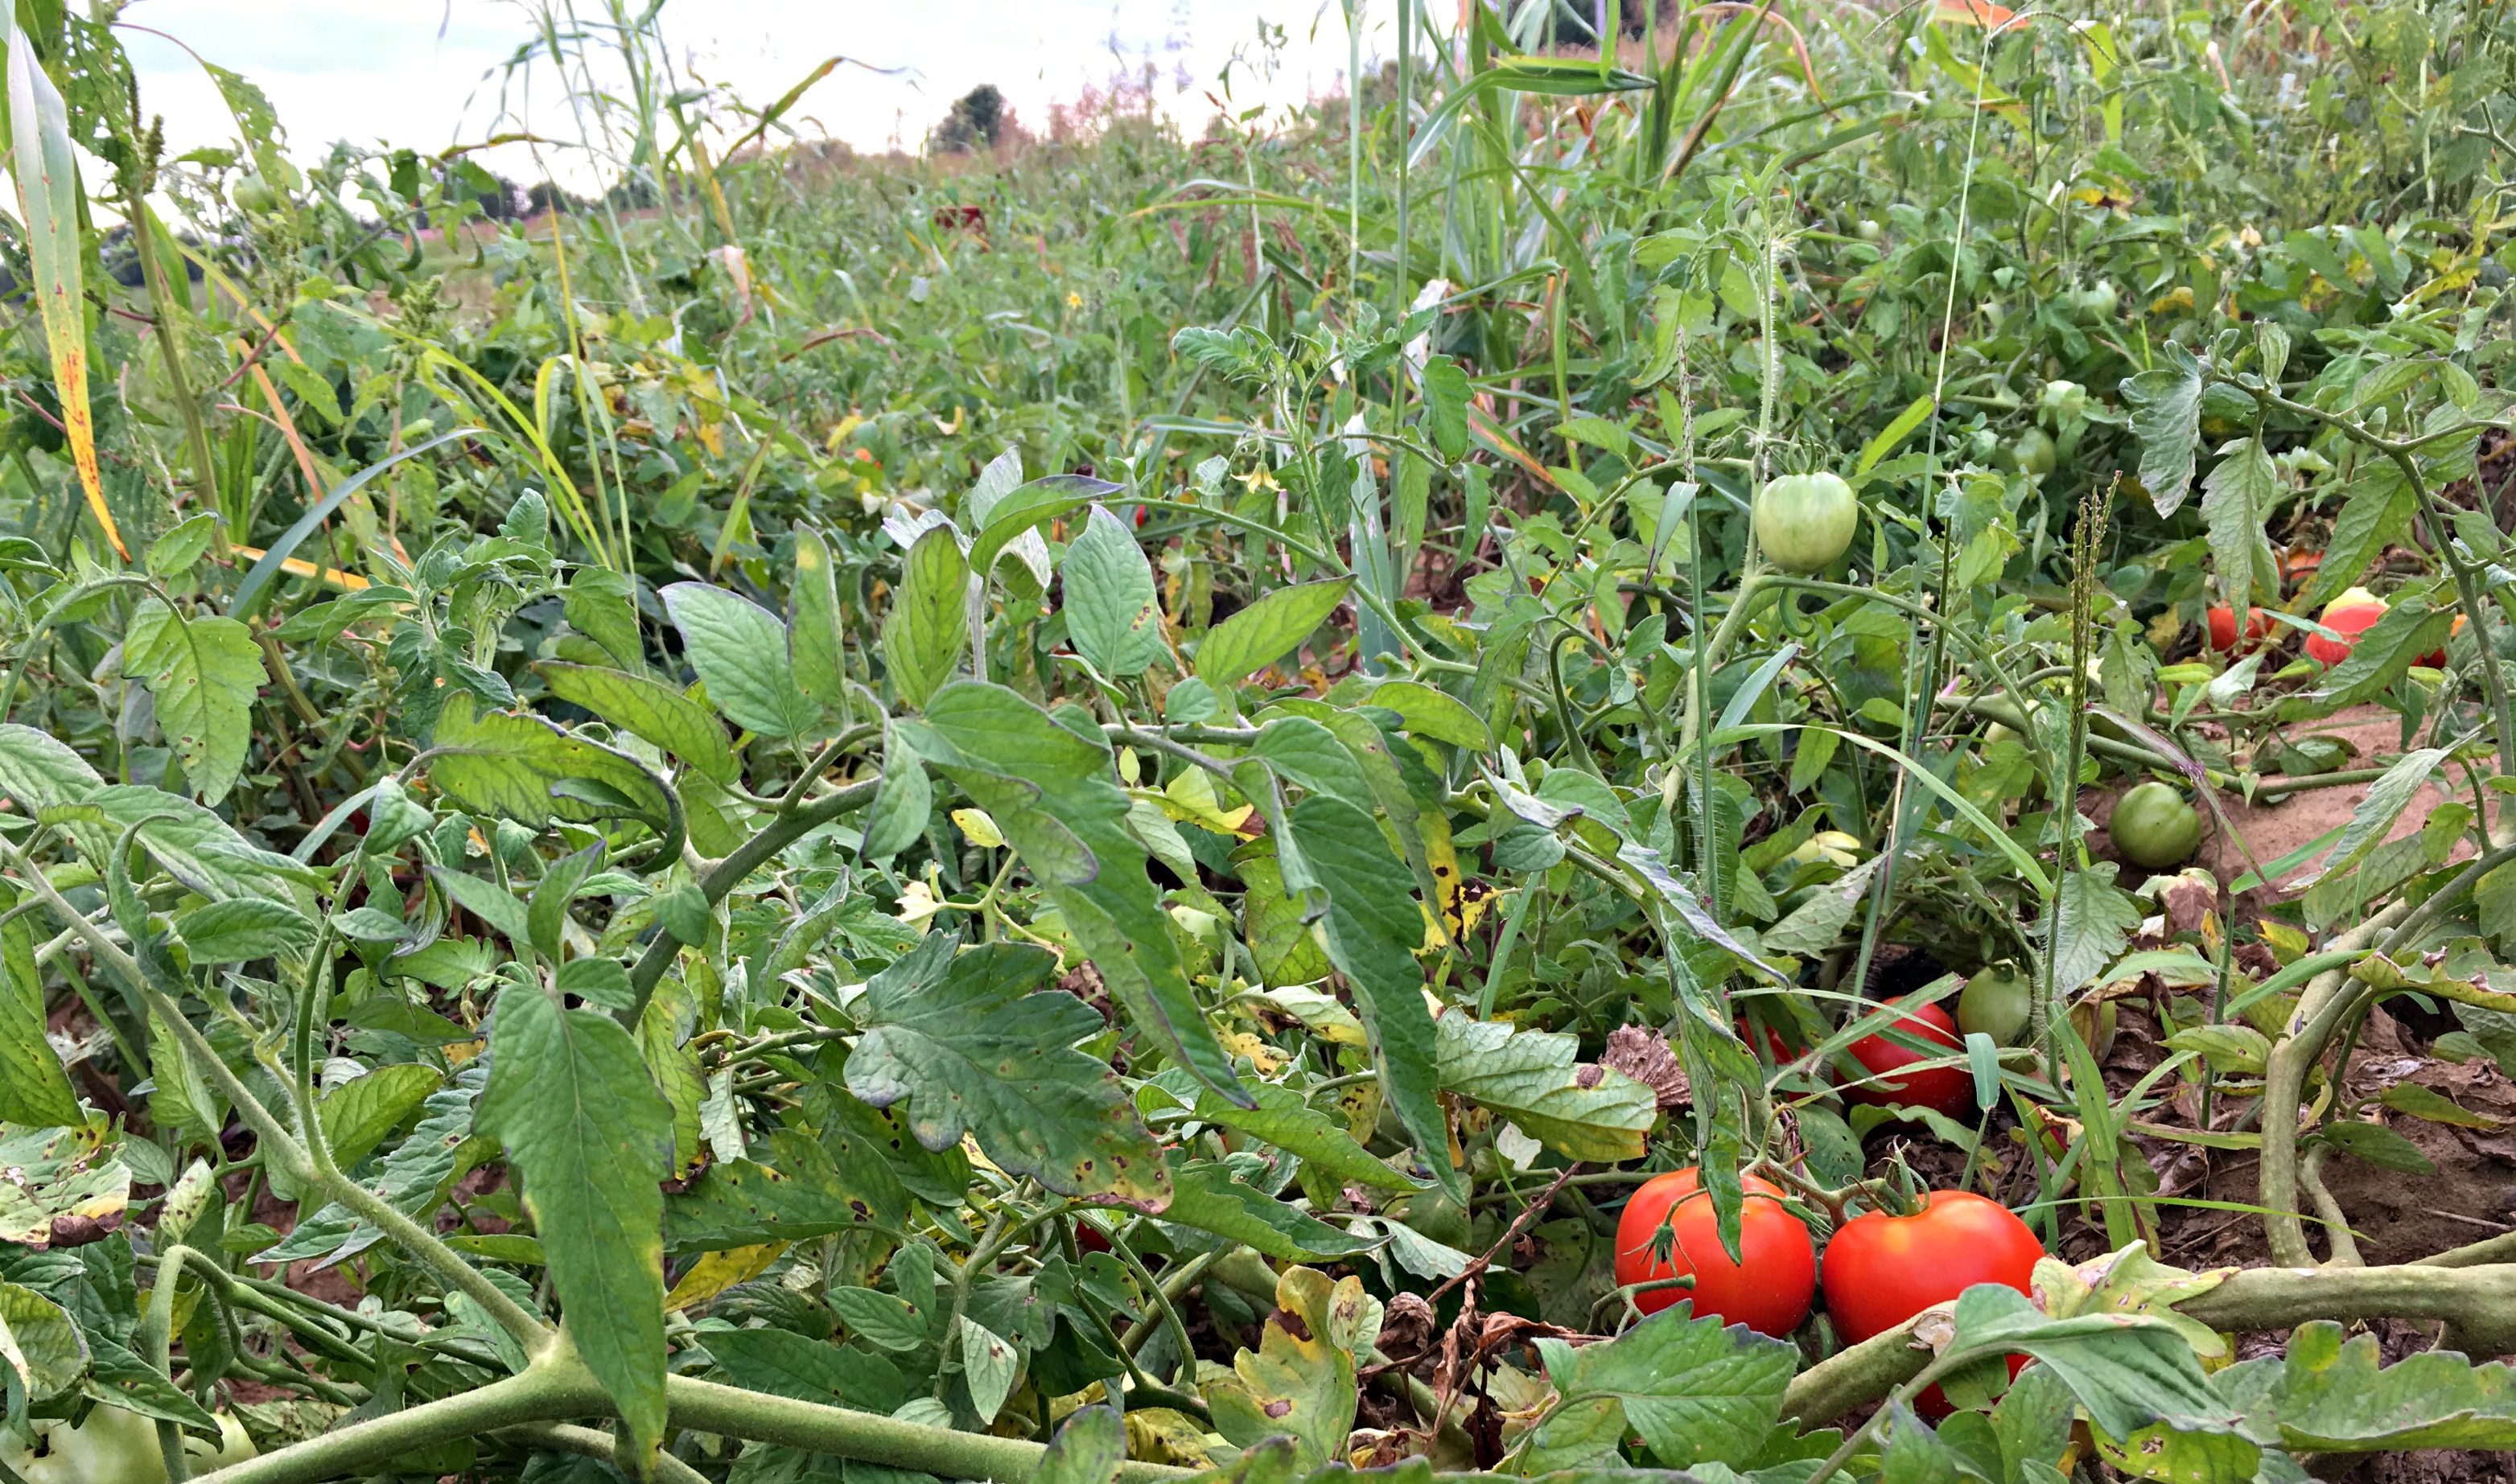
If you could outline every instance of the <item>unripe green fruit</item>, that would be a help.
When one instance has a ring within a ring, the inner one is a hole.
[[[2153,780],[2141,783],[2125,793],[2118,803],[2107,827],[2113,843],[2125,859],[2150,871],[2164,870],[2181,864],[2193,855],[2201,837],[2201,815],[2174,786]]]
[[[1807,575],[1824,569],[1847,552],[1859,520],[1860,506],[1849,484],[1831,472],[1786,475],[1770,480],[1756,495],[1753,508],[1755,537],[1766,560],[1783,571]]]
[[[1981,969],[1969,979],[1959,998],[1956,1016],[1962,1034],[1985,1034],[1998,1046],[2014,1046],[2025,1033],[2031,1019],[2033,988],[2014,964],[2004,961]]]

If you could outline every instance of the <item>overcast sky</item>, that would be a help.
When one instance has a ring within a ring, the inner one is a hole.
[[[1234,71],[1235,103],[1292,102],[1341,89],[1348,48],[1339,0],[666,0],[661,21],[676,66],[760,104],[776,99],[824,58],[839,55],[897,75],[845,66],[818,85],[797,109],[797,127],[877,149],[899,141],[913,148],[954,99],[984,81],[999,86],[1024,119],[1043,121],[1049,105],[1150,61],[1158,73],[1157,102],[1194,128],[1213,110],[1205,97],[1237,50],[1248,62]],[[122,13],[124,38],[140,74],[143,110],[164,114],[174,149],[230,142],[236,133],[212,84],[184,50],[130,27],[152,26],[261,85],[277,109],[295,157],[312,158],[336,138],[435,149],[485,137],[498,117],[501,67],[535,34],[534,7],[513,0],[133,0]],[[529,120],[537,132],[574,137],[547,65],[533,78]],[[1272,84],[1258,72],[1260,17],[1282,28],[1286,43]],[[487,158],[495,169],[524,181],[543,173],[528,151],[514,145]],[[1365,22],[1365,55],[1388,34],[1386,18]],[[575,0],[581,15],[601,16],[603,0]],[[1375,0],[1365,17],[1395,5]]]

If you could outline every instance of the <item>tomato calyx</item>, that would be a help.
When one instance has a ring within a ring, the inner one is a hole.
[[[1887,1171],[1880,1176],[1860,1182],[1858,1187],[1872,1208],[1890,1216],[1900,1218],[1919,1216],[1928,1210],[1929,1189],[1897,1151],[1889,1154]]]

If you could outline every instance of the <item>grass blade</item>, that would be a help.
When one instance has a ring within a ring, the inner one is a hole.
[[[116,554],[128,562],[131,555],[103,494],[87,385],[88,360],[82,276],[83,245],[78,207],[79,184],[63,100],[25,40],[11,27],[9,54],[9,111],[14,143],[14,170],[65,436],[91,512]]]

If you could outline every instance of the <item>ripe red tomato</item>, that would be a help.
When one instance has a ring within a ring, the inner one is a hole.
[[[2419,665],[2434,669],[2443,669],[2448,661],[2448,649],[2442,645],[2415,661]],[[2467,617],[2462,614],[2456,614],[2450,631],[2450,638],[2461,635],[2467,627]]]
[[[2341,636],[2339,639],[2327,639],[2321,635],[2310,635],[2305,644],[2306,654],[2327,667],[2338,665],[2352,653],[2357,639],[2385,615],[2389,608],[2385,601],[2362,588],[2352,588],[2328,604],[2320,617],[2322,624]]]
[[[2240,643],[2233,607],[2225,604],[2209,606],[2206,615],[2208,647],[2215,652],[2227,652],[2237,649]],[[2271,623],[2265,610],[2259,607],[2248,607],[2248,619],[2243,639],[2243,647],[2250,651],[2270,633]]]
[[[1733,1022],[1739,1037],[1752,1048],[1758,1044],[1758,1031],[1761,1030],[1762,1042],[1772,1063],[1778,1066],[1790,1062],[1795,1056],[1782,1033],[1769,1025],[1757,1026],[1742,1015]]]
[[[1817,1282],[1816,1255],[1807,1228],[1782,1205],[1782,1189],[1754,1175],[1741,1178],[1746,1195],[1740,1230],[1741,1262],[1733,1262],[1719,1241],[1717,1218],[1710,1196],[1700,1188],[1698,1170],[1692,1167],[1653,1177],[1629,1199],[1618,1221],[1614,1273],[1619,1286],[1692,1275],[1695,1287],[1652,1290],[1634,1297],[1637,1307],[1649,1314],[1691,1297],[1694,1311],[1779,1338],[1793,1332],[1809,1312]],[[1669,1261],[1654,1260],[1655,1235],[1665,1219],[1673,1231]]]
[[[1888,1331],[1936,1304],[1951,1301],[1977,1283],[1997,1283],[2030,1294],[2034,1268],[2044,1250],[2026,1223],[1999,1203],[1968,1191],[1931,1191],[1921,1212],[1904,1217],[1874,1211],[1854,1217],[1836,1231],[1824,1254],[1824,1288],[1828,1315],[1842,1340],[1852,1344]],[[1917,1410],[1928,1416],[1944,1416],[1950,1408],[1935,1386],[1918,1399]],[[2012,1376],[2025,1365],[2027,1357],[2014,1355],[2008,1360]]]
[[[1955,1117],[1973,1105],[1974,1084],[1970,1069],[1960,1066],[1934,1067],[1895,1077],[1880,1076],[1934,1058],[1929,1054],[1900,1046],[1881,1031],[1855,1042],[1847,1050],[1872,1079],[1845,1089],[1845,1095],[1857,1102],[1893,1107],[1926,1107]],[[1946,1047],[1950,1053],[1963,1048],[1952,1017],[1939,1005],[1918,1006],[1897,1021],[1897,1028],[1917,1042]],[[1902,996],[1884,1002],[1891,1006],[1902,1004]]]

